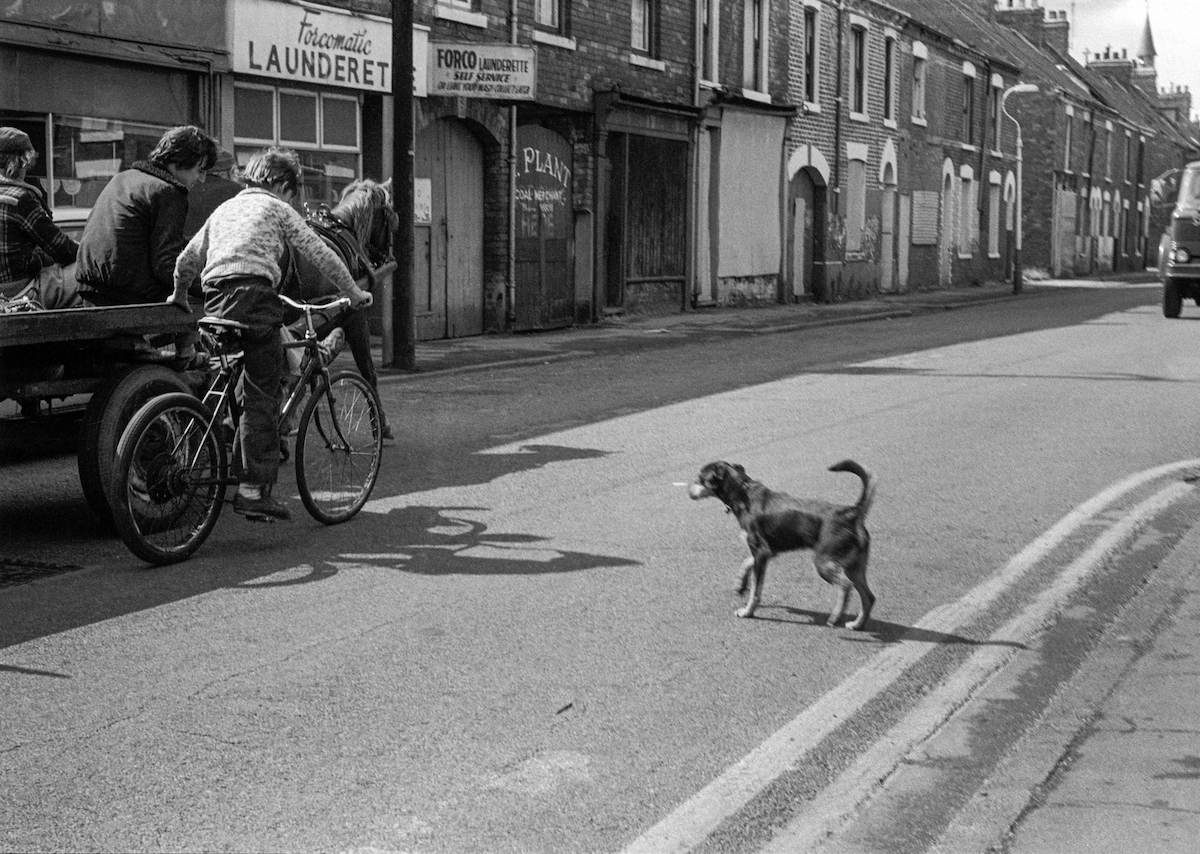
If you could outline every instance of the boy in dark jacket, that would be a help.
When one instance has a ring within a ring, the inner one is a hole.
[[[178,126],[167,131],[146,159],[113,177],[100,193],[81,235],[76,274],[83,297],[96,306],[163,302],[173,291],[175,262],[185,243],[184,229],[188,208],[188,190],[200,181],[217,160],[217,146],[211,138],[195,126]]]

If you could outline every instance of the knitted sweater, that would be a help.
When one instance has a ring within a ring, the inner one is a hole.
[[[175,268],[175,293],[182,294],[198,276],[206,287],[219,287],[224,279],[254,277],[265,279],[278,289],[281,276],[279,264],[286,244],[316,267],[344,293],[358,302],[366,299],[366,294],[358,286],[338,257],[308,226],[301,215],[271,192],[258,188],[247,188],[217,207],[179,255]]]

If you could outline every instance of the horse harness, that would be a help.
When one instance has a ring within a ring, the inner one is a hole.
[[[357,279],[365,276],[373,281],[375,267],[370,260],[351,226],[336,216],[327,205],[322,204],[306,218],[307,223],[340,257],[353,277]]]

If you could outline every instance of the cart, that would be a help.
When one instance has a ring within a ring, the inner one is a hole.
[[[107,494],[116,447],[124,427],[139,407],[153,396],[175,391],[195,392],[204,386],[207,370],[182,371],[173,367],[175,360],[147,351],[146,343],[160,344],[171,341],[176,334],[195,329],[197,317],[170,304],[151,304],[8,313],[0,314],[0,401],[16,399],[27,416],[33,417],[46,405],[80,395],[88,395],[77,452],[79,477],[86,500],[104,524],[112,526]]]

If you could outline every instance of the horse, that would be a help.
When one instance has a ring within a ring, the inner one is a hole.
[[[380,183],[367,178],[350,183],[342,192],[339,203],[333,209],[323,204],[306,216],[307,223],[338,256],[351,274],[365,290],[374,290],[376,270],[392,259],[392,239],[400,221],[394,207],[391,179]],[[289,251],[284,266],[282,292],[294,299],[319,303],[323,298],[338,294],[337,286],[296,254]],[[377,373],[371,355],[369,321],[364,309],[344,314],[335,324],[341,326],[358,370],[374,389],[377,385]]]

